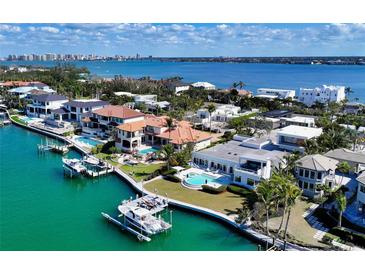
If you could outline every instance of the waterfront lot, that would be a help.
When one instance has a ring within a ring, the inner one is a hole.
[[[312,203],[298,199],[295,205],[292,210],[288,228],[288,233],[292,236],[297,240],[308,244],[320,247],[325,247],[326,245],[320,242],[312,236],[316,235],[317,230],[310,225],[303,217],[304,212],[312,205]],[[269,220],[269,227],[272,229],[277,229],[279,226],[282,217],[274,217]],[[283,225],[284,229],[286,222],[286,218]]]
[[[166,196],[166,194],[170,198],[195,205],[211,209],[228,215],[232,215],[236,214],[238,208],[241,208],[242,196],[228,192],[226,192],[219,194],[212,194],[201,191],[193,190],[183,187],[180,183],[176,183],[162,179],[157,179],[144,185],[145,189],[151,192],[155,192],[156,189],[160,195]]]

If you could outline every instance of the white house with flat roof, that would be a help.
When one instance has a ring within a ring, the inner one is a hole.
[[[309,139],[316,138],[322,134],[322,128],[310,128],[301,126],[291,125],[281,129],[277,131],[277,145],[282,149],[290,151],[297,151],[304,152],[304,142]]]
[[[220,122],[227,122],[231,119],[235,117],[238,117],[241,110],[241,108],[237,106],[226,104],[228,105],[223,104],[225,105],[219,105],[217,106],[215,111],[210,114],[207,108],[202,108],[198,110],[196,114],[197,120],[199,122],[205,124],[210,122],[210,120]]]
[[[270,96],[267,98],[277,98],[281,99],[294,98],[296,93],[295,90],[283,89],[264,88],[259,88],[256,93],[257,95],[257,97],[263,97]]]
[[[292,117],[284,117],[280,118],[281,126],[283,127],[293,125],[307,127],[315,127],[315,119],[314,117],[298,116],[294,116]]]
[[[345,86],[323,85],[321,87],[311,88],[300,88],[300,90],[298,96],[298,101],[308,106],[311,106],[317,102],[324,104],[329,104],[327,103],[334,102],[339,103],[344,100],[346,99]]]
[[[313,198],[320,196],[324,193],[320,188],[320,186],[325,185],[332,189],[337,185],[335,174],[335,171],[339,162],[337,160],[318,154],[313,155],[307,155],[295,162],[295,176],[298,181],[298,185],[303,191],[303,195]]]
[[[199,151],[193,152],[192,158],[195,165],[210,171],[217,171],[232,176],[232,183],[251,189],[254,189],[261,180],[270,178],[274,168],[279,166],[283,161],[284,156],[288,154],[287,153],[274,148],[269,139],[265,138],[260,138],[236,136],[232,141]]]

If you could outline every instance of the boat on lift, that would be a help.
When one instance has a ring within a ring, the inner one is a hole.
[[[85,172],[87,169],[83,164],[82,160],[78,159],[72,159],[62,158],[62,159],[64,170],[68,171],[70,173],[71,177],[74,175],[79,175]]]

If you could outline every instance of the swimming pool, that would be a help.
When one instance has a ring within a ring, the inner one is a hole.
[[[224,185],[230,184],[230,179],[226,176],[214,177],[207,174],[203,173],[200,174],[191,172],[186,175],[184,182],[189,186],[195,188],[200,188],[202,184],[211,183],[226,184]]]
[[[75,137],[75,140],[85,144],[89,146],[90,146],[94,147],[99,144],[103,144],[103,142],[87,137],[83,136],[78,136],[80,137]]]
[[[150,148],[143,149],[138,151],[138,154],[143,155],[150,153],[153,153],[159,151],[159,149],[154,147],[150,147]]]

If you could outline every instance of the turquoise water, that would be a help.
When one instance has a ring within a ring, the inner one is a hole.
[[[150,147],[152,148],[143,149],[138,151],[138,154],[143,155],[150,153],[153,153],[159,151],[159,150],[158,148]]]
[[[134,77],[150,76],[156,79],[164,78],[174,76],[182,76],[186,82],[206,81],[210,82],[221,88],[227,88],[231,86],[233,82],[242,81],[246,84],[247,89],[254,91],[261,87],[294,89],[299,90],[300,87],[313,87],[324,84],[330,84],[350,86],[354,92],[349,98],[359,98],[361,102],[365,102],[365,66],[355,65],[299,65],[277,64],[256,64],[234,63],[184,62],[136,61],[121,62],[113,61],[101,62],[97,61],[93,62],[87,62],[78,61],[74,62],[68,62],[80,67],[88,67],[91,73],[106,77],[112,77],[119,75]],[[31,62],[0,62],[0,64],[34,64],[50,66],[54,66],[58,62]]]
[[[222,176],[222,177],[217,178],[204,174],[189,173],[188,177],[186,180],[189,184],[194,185],[201,185],[207,183],[213,183],[228,184],[229,182],[228,178]]]
[[[102,218],[101,211],[114,215],[118,213],[116,208],[121,201],[135,195],[127,183],[114,175],[110,175],[96,179],[88,179],[83,177],[70,179],[63,176],[61,155],[50,153],[40,156],[37,152],[37,144],[47,142],[45,137],[12,125],[0,128],[0,250],[138,250],[257,250],[257,245],[223,224],[217,222],[200,215],[174,209],[173,218],[173,227],[170,232],[154,236],[152,241],[140,243],[135,237],[122,231]],[[76,151],[70,151],[68,158],[81,157]]]
[[[81,142],[87,145],[93,146],[93,147],[98,145],[99,144],[103,144],[102,142],[92,139],[88,137],[82,136],[78,137],[76,137],[76,140]]]

